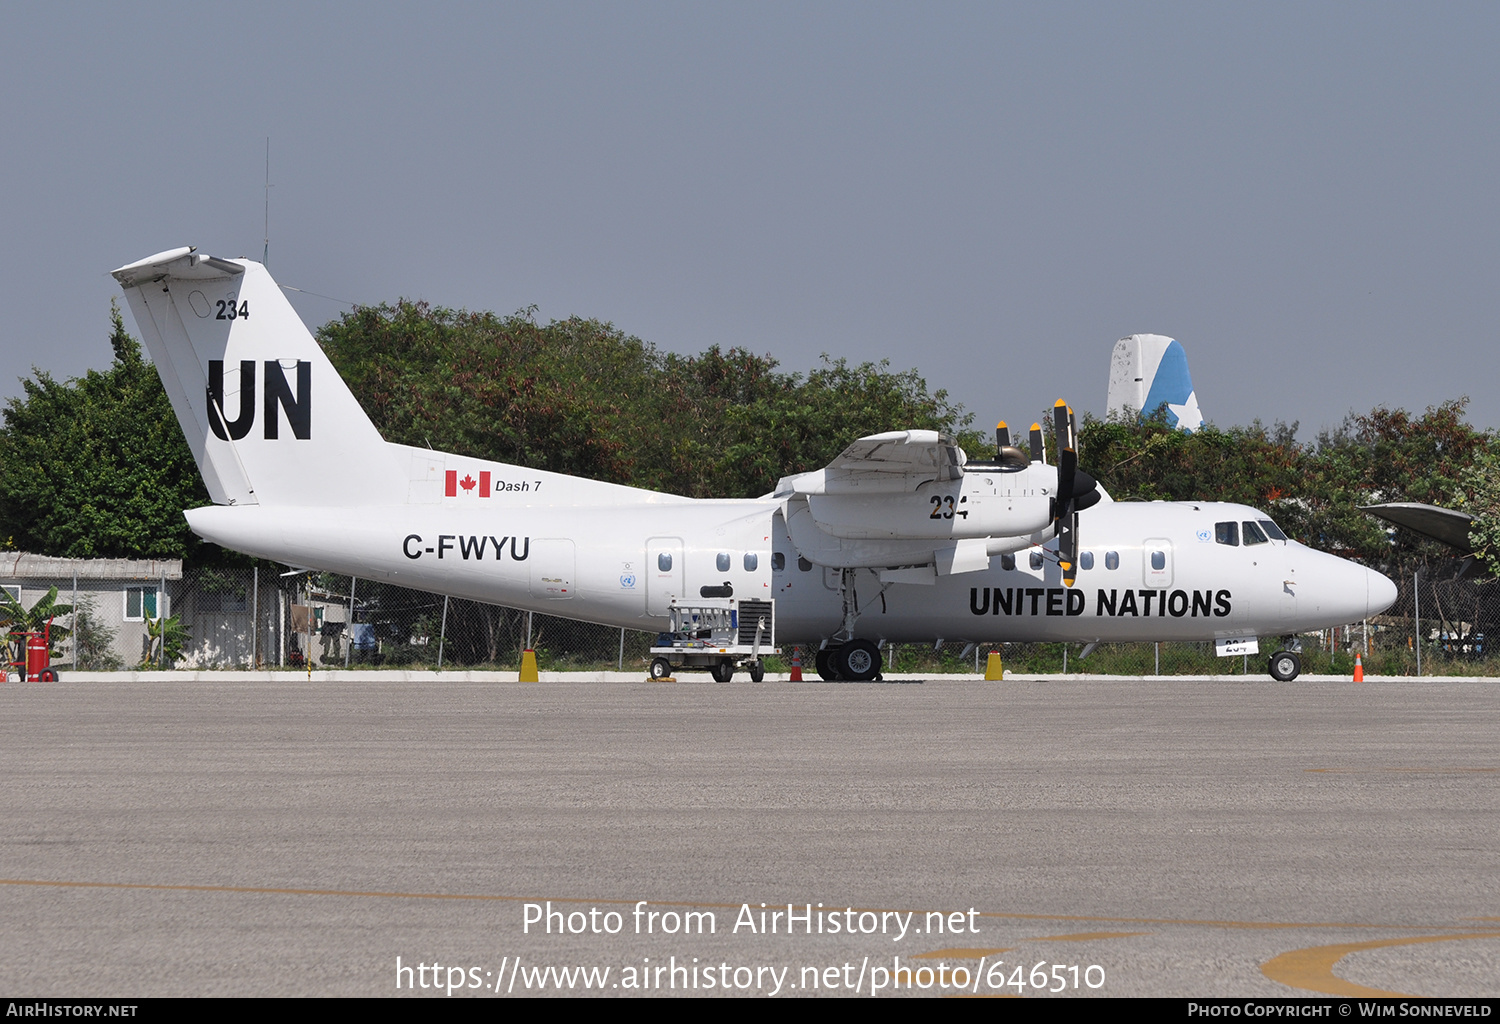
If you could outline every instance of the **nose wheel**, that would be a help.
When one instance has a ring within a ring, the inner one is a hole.
[[[1276,681],[1292,681],[1300,674],[1301,665],[1299,656],[1291,651],[1282,650],[1275,653],[1270,657],[1268,664],[1268,672]]]

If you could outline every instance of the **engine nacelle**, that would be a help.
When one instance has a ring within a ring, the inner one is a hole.
[[[812,493],[805,496],[813,520],[821,531],[841,539],[939,542],[961,539],[1026,536],[1047,528],[1051,524],[1053,500],[1057,485],[1057,469],[1037,462],[1021,472],[969,472],[953,480],[925,481],[908,493]]]

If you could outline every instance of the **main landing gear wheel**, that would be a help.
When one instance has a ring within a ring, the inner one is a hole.
[[[1299,675],[1301,666],[1300,659],[1295,652],[1283,650],[1275,653],[1269,659],[1268,668],[1270,675],[1278,681],[1292,681]]]
[[[670,662],[665,657],[658,657],[653,659],[650,665],[650,678],[654,680],[664,679],[670,677],[672,669]]]
[[[710,671],[712,676],[715,681],[722,683],[730,681],[734,673],[734,665],[728,661],[719,661],[712,666]]]
[[[880,674],[882,659],[877,646],[868,640],[854,640],[840,647],[836,663],[840,674],[845,680],[858,682],[871,681]]]
[[[759,683],[764,680],[765,672],[764,663],[758,659],[748,665],[748,673],[752,682]]]
[[[815,669],[820,678],[826,681],[838,681],[840,677],[837,668],[837,657],[840,647],[818,649],[815,656]]]

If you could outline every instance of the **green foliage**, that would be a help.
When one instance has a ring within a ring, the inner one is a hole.
[[[1373,561],[1385,561],[1406,571],[1430,558],[1448,559],[1452,549],[1399,529],[1393,547],[1384,524],[1357,510],[1356,506],[1384,502],[1417,502],[1453,507],[1463,503],[1463,478],[1494,440],[1489,434],[1474,430],[1462,417],[1468,399],[1459,399],[1429,408],[1419,417],[1402,410],[1379,407],[1364,415],[1350,415],[1338,430],[1321,434],[1304,484],[1320,520],[1322,546]]]
[[[59,656],[55,646],[71,636],[71,630],[53,621],[56,617],[69,616],[73,610],[72,605],[58,603],[58,588],[54,586],[28,610],[18,600],[7,591],[0,591],[0,631],[7,633],[48,633],[50,644],[55,645],[49,651],[49,658],[55,658]],[[24,649],[24,638],[10,640],[14,644]]]
[[[87,671],[112,671],[122,667],[122,661],[113,651],[113,645],[117,637],[117,631],[99,618],[95,607],[96,603],[92,596],[85,596],[80,598],[74,619],[74,640],[77,668]]]
[[[110,343],[115,357],[110,368],[60,383],[41,369],[22,382],[25,395],[8,401],[0,428],[0,521],[12,547],[51,555],[73,557],[187,558],[203,546],[188,529],[182,510],[207,503],[207,494],[155,369],[142,358],[139,345],[125,330],[118,306],[112,306]]]
[[[1460,509],[1475,517],[1470,529],[1470,542],[1479,558],[1491,576],[1500,576],[1500,438],[1491,437],[1488,444],[1477,454],[1472,464],[1464,469],[1460,477]]]
[[[1450,550],[1401,529],[1392,537],[1383,522],[1360,510],[1358,506],[1387,502],[1421,502],[1452,507],[1462,506],[1498,525],[1488,535],[1491,545],[1500,540],[1500,485],[1495,484],[1496,437],[1471,427],[1463,418],[1466,398],[1428,408],[1421,416],[1384,407],[1348,416],[1337,430],[1323,432],[1313,444],[1298,444],[1293,423],[1220,429],[1210,424],[1190,435],[1172,429],[1159,419],[1146,423],[1086,420],[1079,433],[1082,462],[1116,500],[1218,500],[1239,502],[1268,511],[1288,534],[1316,548],[1354,557],[1404,575],[1430,558],[1451,558]]]
[[[391,441],[697,497],[742,497],[767,493],[781,475],[822,467],[859,435],[896,428],[958,429],[970,422],[942,391],[930,394],[916,371],[892,372],[887,363],[856,365],[826,358],[808,374],[781,372],[772,358],[715,346],[695,357],[666,354],[602,321],[575,318],[538,325],[529,309],[507,317],[404,303],[357,309],[319,330],[319,341],[383,435]]]
[[[169,668],[182,657],[184,648],[190,641],[189,632],[177,615],[146,620],[147,634],[147,649],[142,661],[142,668]]]

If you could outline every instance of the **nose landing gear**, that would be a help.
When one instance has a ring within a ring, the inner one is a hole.
[[[1292,681],[1299,675],[1301,667],[1300,658],[1295,652],[1288,650],[1279,650],[1271,656],[1268,663],[1269,674],[1278,681]]]

